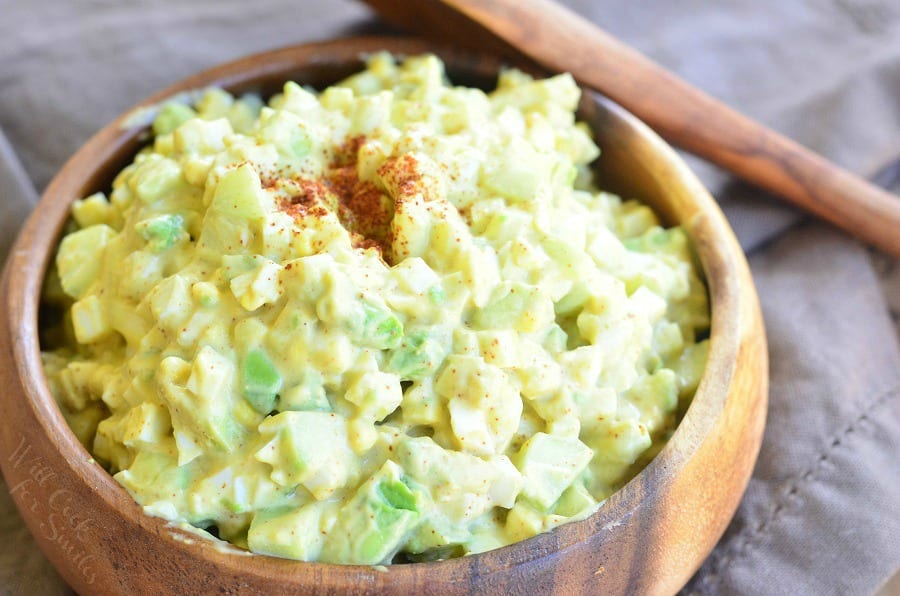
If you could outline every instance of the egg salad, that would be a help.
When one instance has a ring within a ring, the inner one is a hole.
[[[596,189],[589,165],[600,154],[588,128],[574,117],[581,92],[568,74],[537,80],[517,70],[503,71],[494,91],[452,86],[438,57],[426,55],[403,59],[380,53],[369,58],[366,69],[320,92],[290,82],[270,101],[208,89],[193,106],[173,101],[160,107],[152,123],[152,140],[116,178],[110,191],[77,200],[46,284],[44,302],[64,312],[56,328],[45,332],[44,361],[52,391],[77,437],[149,514],[194,526],[252,552],[306,561],[369,565],[441,559],[494,549],[586,517],[636,473],[666,442],[696,388],[706,361],[709,318],[708,296],[683,230],[663,227],[649,207]]]

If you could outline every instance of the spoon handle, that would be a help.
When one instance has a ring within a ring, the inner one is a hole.
[[[755,122],[685,82],[573,12],[550,0],[420,0],[408,4],[406,0],[365,0],[390,21],[454,43],[507,53],[517,52],[552,70],[570,72],[582,85],[596,89],[628,109],[673,144],[702,157],[828,221],[893,256],[900,257],[900,199],[836,165],[795,142]]]

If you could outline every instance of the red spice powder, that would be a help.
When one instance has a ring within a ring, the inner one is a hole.
[[[345,166],[358,164],[358,156],[360,148],[364,145],[367,140],[366,135],[357,135],[348,138],[340,145],[336,149],[333,155],[330,165],[333,168],[339,168]]]
[[[376,248],[386,262],[391,262],[391,233],[390,224],[394,213],[392,201],[371,182],[360,180],[357,172],[358,154],[367,138],[361,135],[349,138],[336,149],[329,164],[330,169],[323,179],[291,178],[291,185],[299,188],[299,192],[294,193],[290,200],[283,201],[279,208],[296,219],[308,216],[323,217],[336,208],[336,213],[341,222],[351,233],[353,246],[361,249]]]
[[[398,195],[404,195],[411,196],[422,190],[423,186],[419,169],[418,162],[413,155],[405,154],[382,165],[378,171],[379,175],[389,180],[398,189]]]
[[[300,190],[288,200],[282,202],[280,209],[296,219],[307,216],[324,217],[328,212],[326,205],[328,188],[319,181],[303,178],[293,180]]]

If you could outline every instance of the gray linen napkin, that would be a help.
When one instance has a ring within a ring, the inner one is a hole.
[[[0,594],[38,594],[67,593],[66,587],[48,561],[41,555],[17,511],[4,481],[0,477]],[[37,202],[37,194],[2,132],[0,130],[0,202],[0,250],[6,255],[20,224]]]
[[[690,161],[717,196],[749,256],[768,328],[772,371],[769,421],[759,462],[738,513],[719,545],[684,591],[690,594],[871,594],[900,567],[900,346],[894,324],[900,312],[900,266],[825,225],[815,222],[698,160]],[[15,226],[63,161],[99,127],[149,92],[205,67],[258,50],[337,35],[368,20],[368,10],[347,0],[329,2],[205,0],[120,3],[113,0],[0,0],[0,248],[8,246]],[[710,93],[857,172],[872,177],[900,161],[900,4],[895,0],[631,0],[569,0],[565,3]],[[0,497],[0,594],[63,593],[66,588],[35,549],[4,491]],[[898,168],[878,178],[886,184],[897,179]]]

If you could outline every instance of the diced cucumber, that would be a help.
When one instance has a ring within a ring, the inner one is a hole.
[[[552,324],[549,329],[542,345],[550,354],[557,354],[563,352],[567,349],[567,345],[568,337],[565,331],[557,324]]]
[[[241,96],[228,110],[226,116],[235,131],[238,133],[247,135],[252,134],[264,102],[257,94],[248,93]]]
[[[416,562],[438,560],[464,555],[466,551],[462,547],[471,537],[468,525],[456,523],[442,516],[429,516],[420,523],[410,537],[404,548],[405,552],[419,556],[410,557]]]
[[[412,511],[418,511],[417,503],[417,499],[408,486],[398,479],[390,478],[383,481],[377,485],[378,492],[384,501],[388,504],[391,509],[400,509]]]
[[[314,275],[319,273],[324,284],[323,292],[316,304],[316,312],[321,320],[343,331],[356,343],[364,347],[379,349],[390,349],[399,345],[403,332],[403,325],[396,315],[386,306],[375,303],[373,298],[364,297],[355,284],[347,275],[330,267],[324,271],[319,271],[323,266],[327,267],[329,261],[316,258],[315,264],[309,259],[311,267],[303,267]]]

